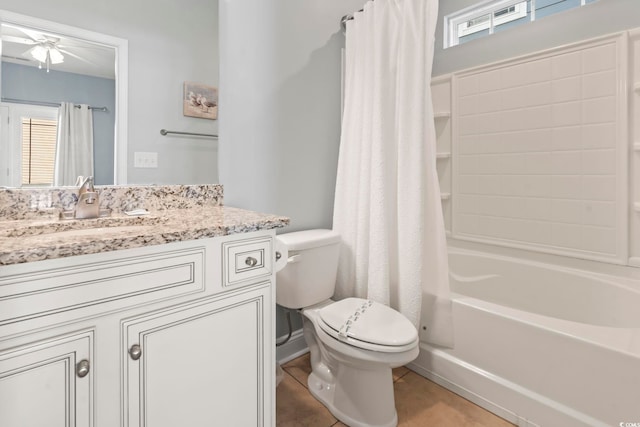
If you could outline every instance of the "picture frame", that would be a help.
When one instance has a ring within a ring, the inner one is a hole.
[[[189,117],[193,117],[213,120],[217,119],[218,111],[218,90],[216,87],[203,84],[185,81],[183,95],[183,115]]]

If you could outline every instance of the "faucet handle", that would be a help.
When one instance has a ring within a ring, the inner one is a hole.
[[[95,192],[93,180],[93,176],[88,176],[82,180],[78,193],[80,195],[87,192]],[[82,179],[82,176],[78,177]]]

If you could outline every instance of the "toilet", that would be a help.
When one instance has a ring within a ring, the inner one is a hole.
[[[341,236],[334,231],[316,229],[277,235],[277,244],[288,251],[287,263],[276,275],[276,302],[283,307],[300,310],[303,318],[303,333],[310,352],[312,372],[308,379],[308,388],[312,395],[327,407],[336,418],[352,427],[393,427],[397,425],[397,417],[394,400],[392,369],[409,363],[418,356],[418,333],[413,324],[400,313],[382,304],[361,298],[348,298],[338,301],[332,301],[336,279]]]

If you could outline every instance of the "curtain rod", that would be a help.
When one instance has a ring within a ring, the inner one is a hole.
[[[346,25],[347,21],[355,19],[354,18],[354,14],[347,14],[342,17],[340,21],[340,25],[342,29],[343,33],[347,32],[346,31]],[[365,8],[361,8],[363,9],[358,10],[358,12],[363,12]],[[372,1],[374,0],[370,0]]]
[[[187,135],[192,136],[198,136],[211,138],[218,139],[218,135],[213,134],[195,133],[191,132],[171,131],[165,129],[161,129],[160,132],[161,135],[165,136],[169,134]]]
[[[3,102],[16,103],[30,105],[44,106],[55,107],[60,107],[60,103],[47,102],[41,101],[32,101],[24,100],[9,98],[2,98],[1,101]],[[97,111],[108,112],[108,107],[97,107],[89,106],[88,108],[92,110]],[[75,108],[80,108],[80,105],[75,105]]]
[[[347,14],[342,17],[340,21],[340,25],[342,29],[342,32],[345,33],[346,31],[346,27],[347,21],[354,19],[354,16],[351,14]]]

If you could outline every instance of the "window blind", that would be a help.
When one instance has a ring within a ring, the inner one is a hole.
[[[40,119],[26,117],[22,119],[22,185],[50,185],[53,183],[57,127],[56,120]]]

